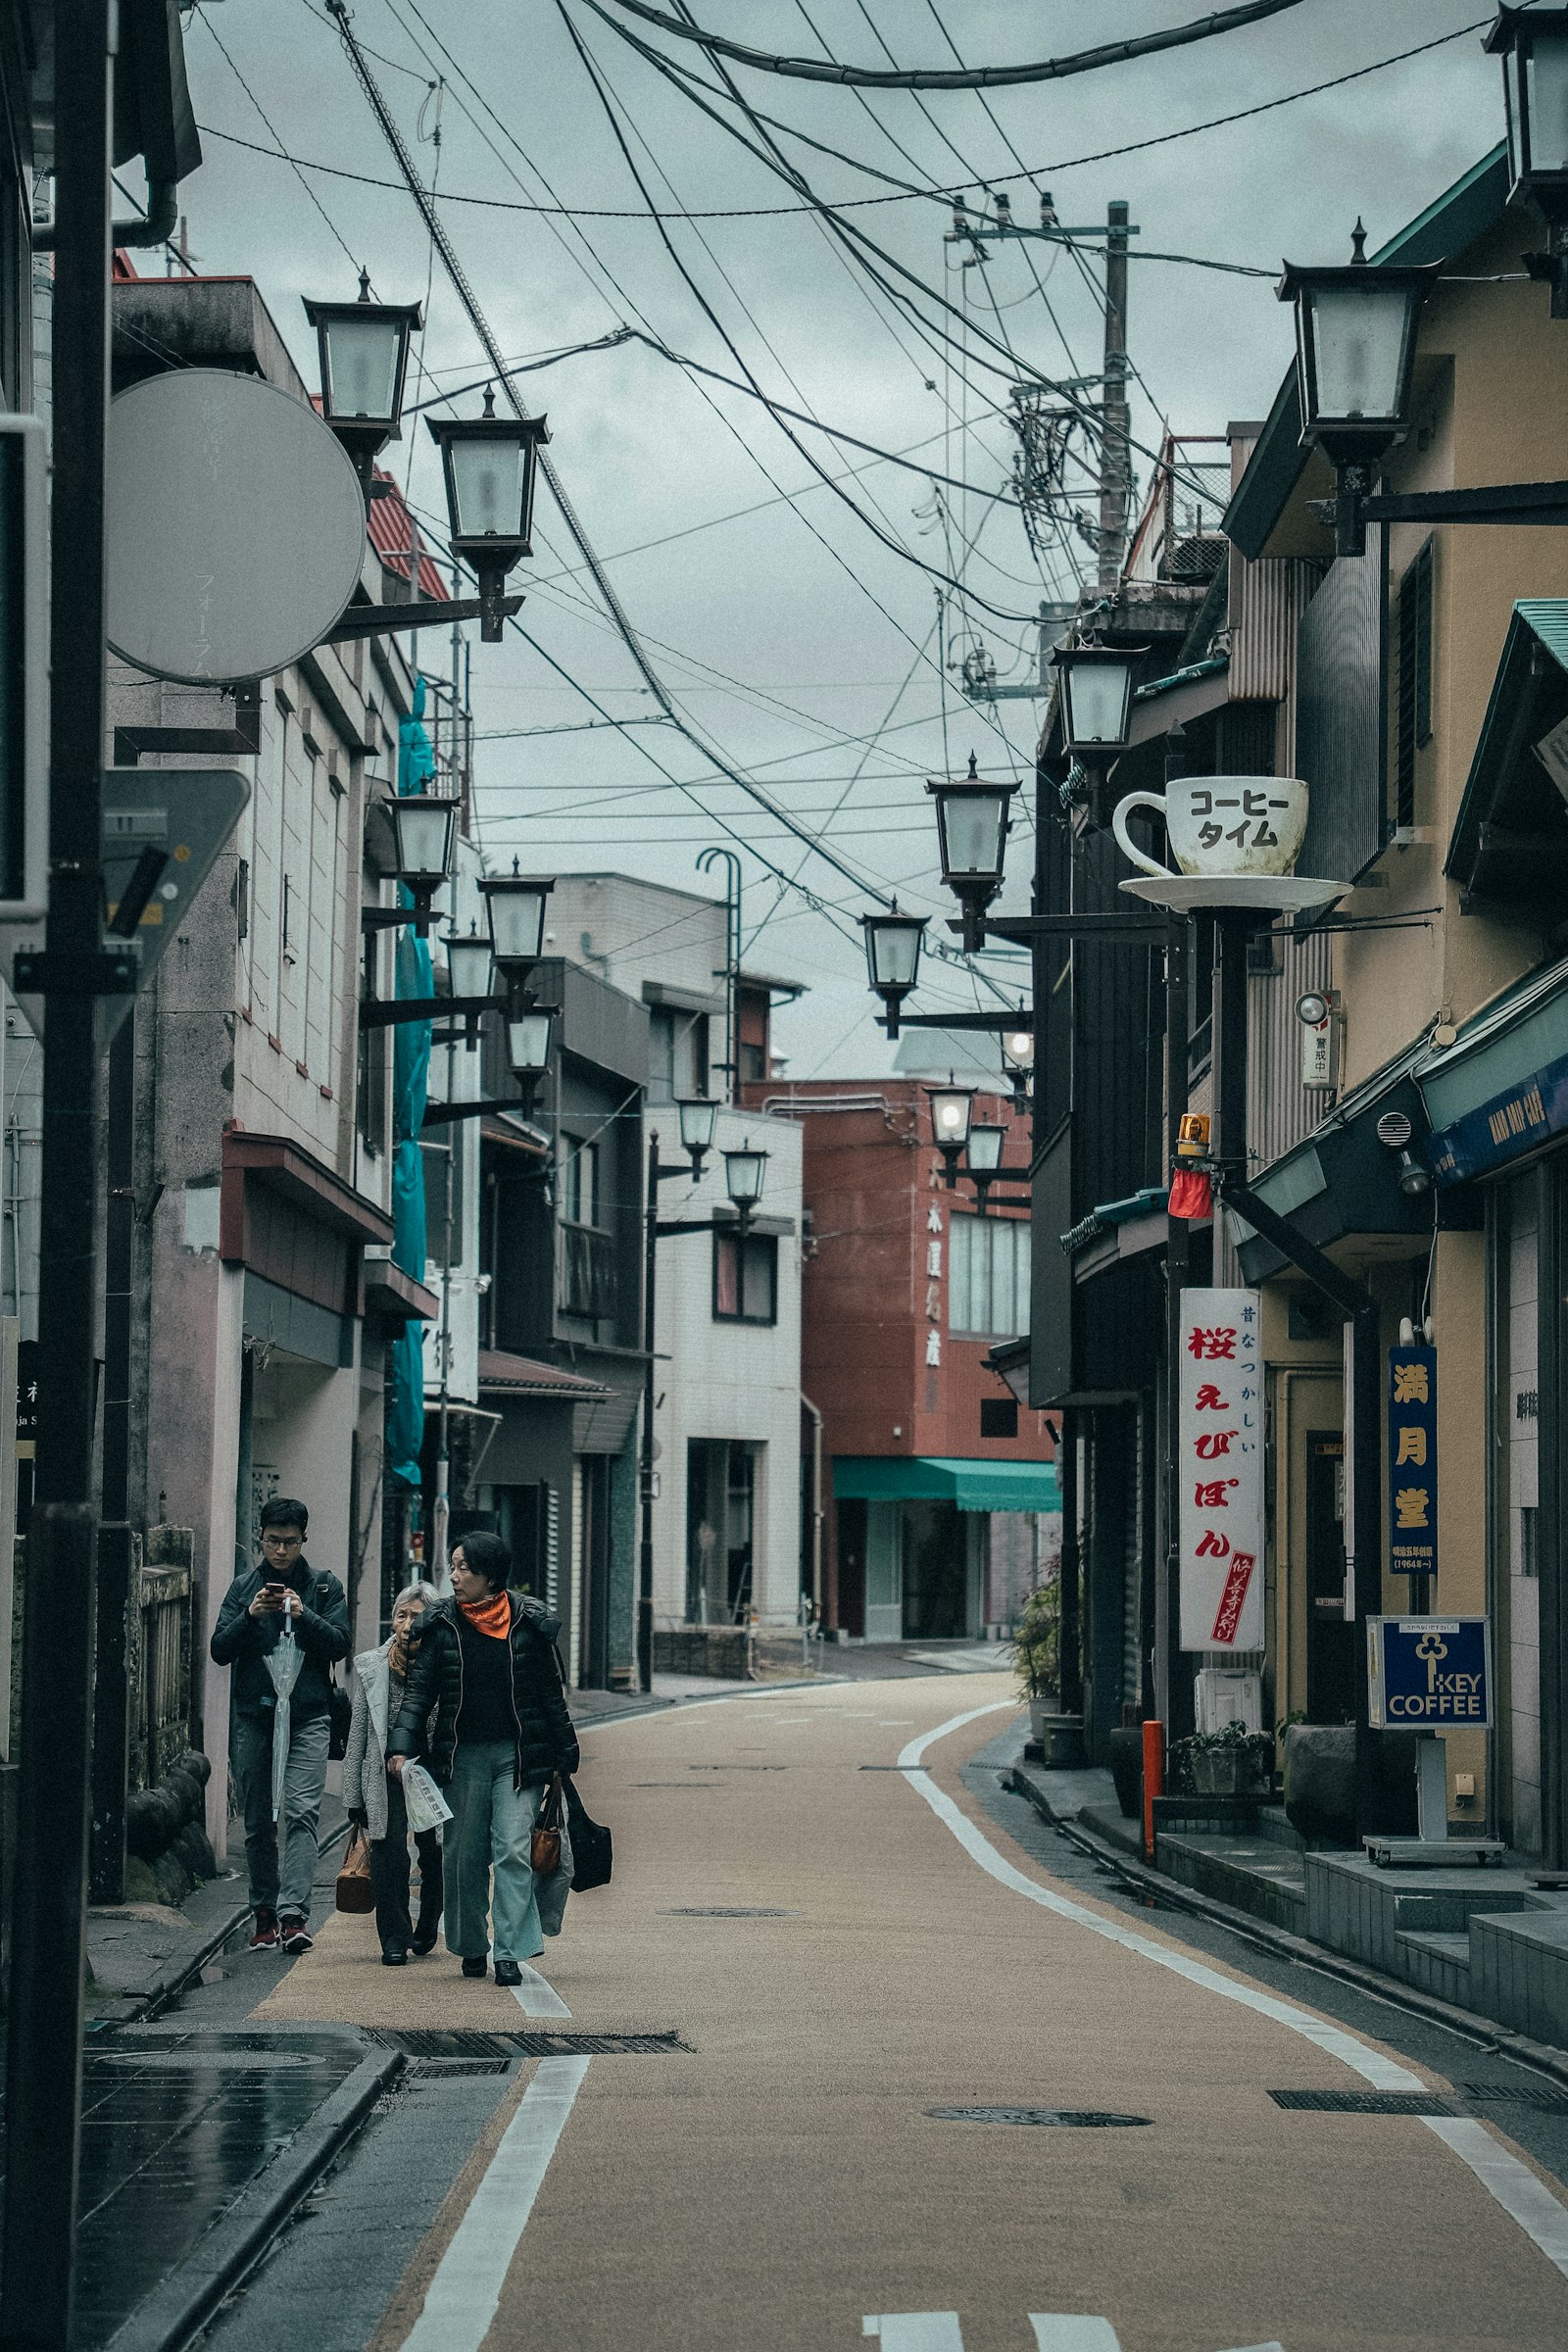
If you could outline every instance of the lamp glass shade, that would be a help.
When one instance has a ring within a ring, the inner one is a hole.
[[[1004,873],[1008,806],[1013,786],[965,781],[954,783],[931,783],[926,787],[936,799],[943,878],[951,885],[978,882],[1000,883]]]
[[[726,1189],[729,1200],[738,1206],[754,1204],[761,1198],[766,1161],[769,1155],[765,1151],[754,1149],[748,1141],[742,1148],[726,1150],[724,1153]]]
[[[900,914],[896,909],[886,914],[862,916],[869,980],[874,992],[893,989],[907,992],[915,987],[927,919]]]
[[[1568,35],[1542,30],[1531,39],[1527,49],[1522,42],[1525,104],[1515,179],[1528,185],[1540,173],[1568,177]]]
[[[509,1061],[513,1073],[516,1078],[538,1077],[547,1069],[550,1059],[555,1014],[553,1007],[531,1008],[507,1022]]]
[[[322,390],[324,414],[328,421],[361,421],[395,426],[399,418],[402,365],[409,327],[405,314],[370,305],[346,306],[323,318],[320,331],[324,362]]]
[[[1308,427],[1335,423],[1402,425],[1408,395],[1408,363],[1420,294],[1407,283],[1383,280],[1381,272],[1370,267],[1350,280],[1348,272],[1337,272],[1334,280],[1303,289],[1300,331],[1310,345],[1312,398],[1303,401],[1303,417]]]
[[[443,942],[453,996],[460,999],[489,998],[493,991],[494,955],[489,938],[474,929],[467,937],[454,932],[445,936]]]
[[[1118,748],[1126,744],[1137,653],[1118,649],[1081,648],[1060,650],[1054,658],[1062,677],[1064,742],[1069,749],[1096,747]]]
[[[989,1122],[973,1121],[969,1128],[966,1150],[966,1161],[970,1173],[982,1175],[996,1172],[1000,1168],[1006,1130],[1003,1126]]]
[[[928,1088],[933,1137],[938,1147],[945,1152],[956,1153],[964,1150],[970,1132],[974,1089],[951,1084],[947,1087]]]
[[[435,887],[446,880],[450,872],[458,804],[453,800],[428,794],[395,798],[390,805],[395,832],[399,878],[407,883]]]
[[[453,534],[466,540],[483,537],[526,538],[525,490],[529,445],[520,430],[515,439],[491,433],[467,439],[455,434],[448,443]]]
[[[705,1152],[713,1145],[718,1105],[715,1101],[705,1099],[685,1099],[678,1102],[681,1147],[693,1155]]]
[[[488,877],[480,884],[486,902],[490,940],[496,962],[505,968],[536,962],[541,956],[547,900],[554,880],[516,876]]]
[[[1027,1072],[1032,1069],[1035,1055],[1035,1042],[1032,1030],[1020,1029],[1004,1033],[1001,1042],[1002,1058],[1004,1066],[1009,1072]]]

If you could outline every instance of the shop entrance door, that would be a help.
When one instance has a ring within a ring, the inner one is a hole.
[[[1307,1716],[1313,1724],[1337,1724],[1354,1721],[1359,1626],[1345,1619],[1344,1439],[1341,1431],[1307,1430],[1305,1442],[1305,1545],[1307,1599]]]

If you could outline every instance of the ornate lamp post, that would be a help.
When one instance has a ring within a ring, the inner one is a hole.
[[[898,1038],[900,1007],[916,984],[927,919],[900,912],[896,898],[888,911],[863,915],[858,919],[864,932],[869,981],[872,991],[880,997],[886,1009],[886,1026],[889,1040]]]
[[[420,304],[387,305],[371,301],[368,271],[361,270],[361,292],[357,302],[304,301],[307,317],[317,331],[322,417],[355,464],[368,504],[374,458],[389,440],[399,438],[411,339],[423,323]]]
[[[1102,785],[1115,759],[1128,748],[1131,701],[1137,665],[1149,647],[1110,647],[1094,638],[1079,645],[1058,647],[1051,658],[1059,677],[1063,749],[1089,775],[1092,785]]]
[[[689,1154],[693,1179],[700,1181],[704,1172],[703,1161],[713,1144],[718,1106],[717,1102],[704,1098],[681,1100],[678,1103],[681,1146]]]
[[[539,447],[549,439],[546,418],[496,417],[493,392],[486,389],[484,413],[479,418],[428,418],[428,427],[442,452],[453,555],[471,564],[479,581],[482,641],[499,642],[503,634],[502,589],[507,574],[521,558],[531,554],[531,525]]]
[[[1550,316],[1568,318],[1568,9],[1503,8],[1485,37],[1484,49],[1502,58],[1511,188],[1510,199],[1529,202],[1541,216],[1547,229],[1547,254],[1525,256],[1531,273],[1551,286]]]
[[[744,1236],[762,1194],[766,1164],[769,1154],[766,1150],[754,1148],[748,1138],[742,1146],[724,1151],[726,1192],[736,1209],[739,1229]]]
[[[933,1140],[945,1159],[945,1182],[951,1187],[956,1182],[958,1166],[969,1139],[976,1087],[959,1084],[951,1072],[948,1085],[924,1088],[929,1100]]]
[[[1016,782],[979,778],[975,755],[971,751],[967,775],[960,779],[929,779],[925,789],[936,801],[942,878],[959,899],[963,921],[962,942],[965,953],[973,954],[984,942],[984,913],[1003,884],[1010,799],[1019,788]]]

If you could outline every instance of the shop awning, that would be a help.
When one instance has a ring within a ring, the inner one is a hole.
[[[1568,958],[1528,975],[1461,1027],[1454,1045],[1425,1055],[1414,1074],[1433,1128],[1425,1149],[1439,1187],[1457,1184],[1506,1163],[1568,1131]]]
[[[1444,866],[1460,885],[1465,908],[1490,906],[1521,919],[1535,914],[1547,929],[1556,921],[1568,880],[1568,818],[1557,777],[1567,774],[1568,722],[1568,599],[1533,599],[1516,602]]]
[[[964,1511],[1052,1512],[1061,1507],[1054,1463],[942,1457],[834,1457],[833,1486],[836,1500],[949,1500]]]

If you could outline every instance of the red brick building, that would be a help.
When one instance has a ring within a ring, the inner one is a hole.
[[[1019,1404],[985,1360],[993,1347],[1029,1330],[1030,1226],[1025,1206],[995,1206],[980,1218],[973,1184],[946,1187],[921,1084],[909,1078],[749,1086],[747,1099],[801,1120],[805,1133],[802,1388],[807,1406],[822,1415],[822,1619],[828,1630],[874,1640],[976,1638],[1008,1625],[1060,1547],[1054,1431],[1048,1417]],[[1009,1098],[982,1093],[974,1116],[1011,1126]],[[1026,1162],[1029,1126],[1020,1120],[1004,1151],[1004,1165]]]

